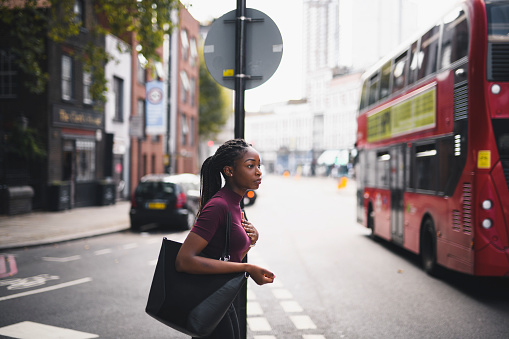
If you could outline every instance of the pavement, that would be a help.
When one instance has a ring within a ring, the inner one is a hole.
[[[118,201],[114,204],[105,206],[98,206],[74,208],[69,210],[53,212],[45,211],[37,211],[26,214],[15,215],[11,216],[3,215],[0,216],[0,250],[18,248],[41,245],[83,238],[126,230],[130,227],[129,217],[130,201]]]

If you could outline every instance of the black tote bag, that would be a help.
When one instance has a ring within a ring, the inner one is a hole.
[[[241,289],[248,279],[248,273],[216,274],[208,275],[190,274],[176,271],[175,264],[176,257],[182,244],[165,238],[164,237],[155,271],[146,308],[148,314],[165,324],[179,331],[194,337],[203,337],[209,335],[217,326]],[[230,229],[228,224],[227,231],[227,239],[229,237]],[[229,238],[225,246],[228,254]]]

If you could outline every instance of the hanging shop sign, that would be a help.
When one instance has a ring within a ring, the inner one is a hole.
[[[83,109],[72,106],[54,105],[53,108],[53,126],[68,127],[94,129],[102,128],[104,120],[103,114],[95,111],[91,109]]]

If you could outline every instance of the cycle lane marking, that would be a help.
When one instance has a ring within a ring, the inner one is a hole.
[[[0,280],[0,286],[7,286],[7,290],[14,290],[25,289],[43,285],[48,281],[53,280],[57,280],[61,277],[47,274],[41,274],[36,276],[24,278],[16,278],[4,280]]]
[[[60,289],[63,288],[77,285],[85,283],[92,281],[92,278],[88,277],[80,279],[79,279],[72,281],[42,288],[34,290],[23,292],[2,297],[0,297],[0,302],[3,301],[18,298],[36,294],[47,292]]]

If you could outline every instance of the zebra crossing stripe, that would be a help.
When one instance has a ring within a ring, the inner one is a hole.
[[[251,331],[256,332],[271,331],[272,329],[270,325],[265,317],[251,317],[247,319],[248,324]]]
[[[0,328],[0,335],[13,338],[34,339],[52,339],[56,338],[77,339],[87,339],[98,338],[99,336],[95,334],[87,333],[43,324],[27,321],[26,321]]]
[[[293,322],[295,326],[298,330],[314,329],[318,328],[316,326],[309,316],[305,315],[297,315],[295,316],[290,316],[291,321]]]

